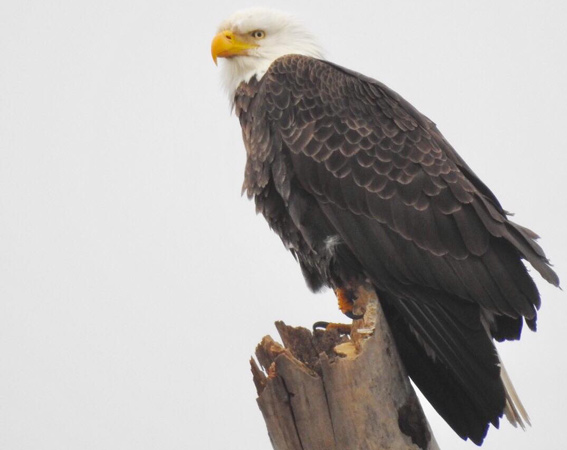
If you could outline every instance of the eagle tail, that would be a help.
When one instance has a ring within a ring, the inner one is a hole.
[[[525,430],[527,426],[531,426],[530,418],[516,391],[499,355],[499,361],[500,359],[501,378],[504,385],[506,400],[504,411],[504,413],[509,422],[515,427],[519,426]]]
[[[518,418],[522,417],[520,404],[514,389],[507,389],[498,366],[499,361],[491,341],[483,329],[479,329],[477,333],[467,326],[456,326],[442,309],[430,309],[423,304],[409,302],[405,304],[411,314],[406,314],[406,308],[401,308],[401,301],[389,298],[387,294],[380,297],[386,318],[394,337],[399,354],[410,377],[431,404],[459,436],[481,446],[491,423],[497,428],[506,405],[510,404],[510,410],[518,423]],[[433,322],[442,325],[436,328],[442,335],[434,336]]]

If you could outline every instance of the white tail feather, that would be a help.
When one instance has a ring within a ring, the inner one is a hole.
[[[525,430],[526,426],[531,424],[530,419],[509,377],[500,357],[499,355],[501,374],[501,378],[505,389],[506,401],[504,413],[511,424],[515,427],[519,426]]]

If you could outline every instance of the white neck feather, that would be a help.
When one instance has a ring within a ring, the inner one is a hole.
[[[235,91],[241,82],[248,82],[253,76],[260,80],[274,61],[282,56],[290,54],[298,54],[323,59],[323,52],[314,37],[303,26],[298,20],[289,15],[275,11],[260,9],[253,9],[239,12],[220,25],[219,30],[231,29],[235,32],[246,33],[260,28],[266,32],[266,37],[259,42],[259,47],[248,51],[247,54],[221,60],[221,73],[223,86],[228,93],[230,101],[233,102]]]

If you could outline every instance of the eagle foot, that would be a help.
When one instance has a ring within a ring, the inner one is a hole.
[[[322,328],[328,331],[333,330],[337,330],[340,335],[350,335],[352,329],[352,325],[346,324],[337,323],[333,323],[322,321],[320,321],[313,324],[313,332],[317,329]]]
[[[348,317],[353,320],[362,319],[364,315],[359,315],[355,314],[353,310],[357,297],[356,293],[353,289],[347,288],[335,288],[334,291],[337,298],[338,303],[340,311]]]

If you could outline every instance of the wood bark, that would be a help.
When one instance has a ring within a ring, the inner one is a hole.
[[[439,450],[399,357],[392,337],[375,294],[371,289],[360,288],[355,312],[364,313],[363,319],[353,321],[351,336],[340,335],[337,330],[315,330],[313,334],[308,329],[290,327],[279,321],[276,325],[284,346],[277,343],[269,336],[264,337],[256,350],[257,363],[251,358],[253,378],[259,396],[257,401],[264,418],[274,450]]]

